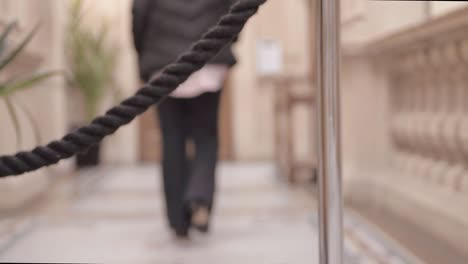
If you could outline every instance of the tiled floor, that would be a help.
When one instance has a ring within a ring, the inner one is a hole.
[[[157,168],[150,166],[131,168],[108,168],[85,172],[55,190],[46,209],[38,216],[32,218],[10,240],[0,241],[0,262],[32,262],[151,263],[176,264],[247,263],[289,264],[318,263],[318,247],[315,203],[304,191],[290,189],[275,177],[273,167],[267,164],[225,165],[219,169],[219,188],[214,225],[209,236],[193,233],[191,241],[176,242],[167,230]],[[380,240],[355,217],[346,219],[347,249],[347,263],[409,263],[401,254]]]

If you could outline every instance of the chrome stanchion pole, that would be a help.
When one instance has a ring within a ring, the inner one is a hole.
[[[340,38],[339,25],[340,21],[339,12],[339,0],[317,0],[317,52],[318,108],[319,116],[318,120],[319,136],[318,146],[319,150],[319,215],[320,235],[319,239],[320,245],[320,264],[343,264],[343,236],[342,225],[343,221],[341,179],[340,137],[339,88],[339,65],[340,57],[339,52]]]

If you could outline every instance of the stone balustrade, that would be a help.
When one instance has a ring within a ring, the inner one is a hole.
[[[468,240],[465,234],[468,230],[468,214],[466,210],[468,201],[468,8],[462,8],[445,15],[419,22],[410,27],[406,27],[382,38],[359,42],[345,42],[343,50],[342,92],[343,124],[343,165],[345,196],[351,203],[362,204],[382,214],[395,215],[409,223],[422,228],[435,237],[450,244],[461,252],[468,252]]]
[[[390,131],[393,147],[394,165],[403,172],[428,183],[436,184],[458,192],[468,192],[468,48],[467,9],[463,9],[436,19],[430,20],[370,44],[367,48],[374,62],[383,67],[387,77],[391,125]]]
[[[391,115],[390,133],[392,138],[394,153],[394,164],[400,171],[402,175],[410,175],[422,181],[458,192],[468,192],[468,33],[466,37],[440,39],[436,34],[433,41],[429,38],[418,41],[407,49],[403,46],[399,51],[388,54],[387,61],[390,87],[389,91]]]

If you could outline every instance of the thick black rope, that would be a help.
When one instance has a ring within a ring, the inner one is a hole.
[[[17,175],[36,170],[43,167],[58,163],[60,160],[69,158],[77,153],[81,152],[98,143],[105,137],[112,134],[119,128],[129,123],[137,116],[145,112],[151,105],[159,103],[180,85],[193,73],[201,68],[235,38],[237,37],[250,17],[252,17],[266,0],[241,0],[230,9],[229,13],[221,18],[217,25],[211,29],[185,53],[178,58],[175,62],[165,67],[159,75],[148,82],[132,96],[109,110],[105,114],[94,119],[90,124],[64,136],[61,140],[51,142],[44,146],[39,146],[28,152],[19,152],[14,155],[0,156],[0,177]]]

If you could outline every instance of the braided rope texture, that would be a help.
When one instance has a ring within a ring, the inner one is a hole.
[[[111,135],[119,128],[129,123],[153,105],[161,102],[193,73],[200,69],[234,39],[238,36],[247,22],[267,0],[241,0],[232,6],[228,14],[222,17],[217,24],[211,29],[185,53],[180,56],[175,62],[165,67],[158,76],[152,79],[141,88],[135,94],[109,110],[105,114],[94,119],[91,123],[65,135],[61,140],[53,141],[44,146],[39,146],[30,151],[17,153],[13,155],[0,156],[0,177],[18,175],[37,170],[43,167],[55,164],[61,160],[69,158],[76,154],[85,150],[101,141],[107,136]]]

